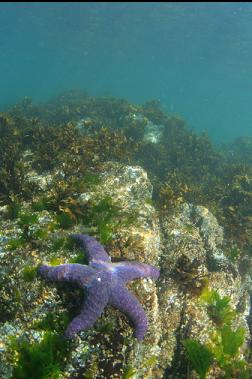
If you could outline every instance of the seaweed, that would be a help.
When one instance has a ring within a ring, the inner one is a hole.
[[[25,170],[21,160],[22,156],[23,149],[21,137],[21,132],[15,125],[12,119],[2,114],[0,117],[0,203],[5,204],[12,204],[13,200],[18,196],[22,194]]]
[[[183,341],[184,347],[185,345],[187,355],[190,362],[193,368],[198,374],[200,379],[205,379],[208,371],[213,361],[213,354],[210,350],[210,349],[205,346],[197,341],[192,339],[187,339]]]
[[[32,154],[31,165],[40,172],[51,170],[62,170],[62,179],[56,178],[55,182],[69,182],[74,177],[83,178],[90,167],[95,171],[101,170],[103,163],[109,159],[132,164],[140,164],[148,170],[148,174],[154,185],[154,202],[162,210],[171,210],[184,201],[188,201],[207,206],[221,221],[230,240],[230,245],[236,243],[241,252],[241,258],[246,254],[250,255],[252,237],[250,222],[252,192],[251,183],[252,172],[250,156],[251,148],[251,139],[240,138],[229,147],[218,148],[214,147],[206,133],[199,135],[187,129],[185,121],[178,117],[168,115],[161,108],[159,102],[152,100],[141,106],[131,104],[126,101],[109,97],[95,98],[82,91],[72,90],[63,94],[43,105],[34,105],[30,99],[26,98],[2,116],[3,138],[9,143],[1,145],[5,152],[16,151],[17,155],[13,158],[5,154],[7,166],[12,165],[12,175],[1,175],[7,180],[4,192],[4,203],[13,203],[13,196],[32,196],[28,185],[24,180],[24,173],[28,170],[23,166],[22,155],[23,150],[29,148]],[[60,205],[65,209],[75,224],[76,222],[75,210],[79,207],[71,204],[72,193],[78,188],[77,183],[72,183],[65,192]],[[157,126],[162,125],[163,135],[158,143],[146,142],[143,137],[146,125],[150,122]],[[56,194],[49,194],[49,199],[40,210],[52,207]]]
[[[237,328],[234,332],[231,328],[230,325],[225,325],[221,328],[220,332],[221,334],[221,338],[223,349],[223,353],[233,357],[238,353],[239,348],[244,342],[245,332],[244,328]]]
[[[112,240],[113,235],[118,227],[125,226],[136,225],[137,219],[137,214],[136,214],[122,210],[119,204],[112,200],[112,197],[106,196],[95,203],[88,203],[85,214],[82,219],[83,224],[89,226],[96,228],[96,235],[97,233],[102,244],[106,244]]]
[[[137,372],[133,367],[129,366],[125,368],[123,373],[122,375],[122,379],[127,379],[134,378]]]
[[[52,332],[63,333],[70,320],[70,316],[68,312],[66,311],[67,312],[62,312],[58,314],[56,314],[53,312],[48,312],[44,317],[42,320],[36,321],[33,323],[32,328],[36,330],[40,330]]]
[[[13,379],[25,379],[29,378],[34,379],[55,379],[59,378],[64,367],[64,362],[67,351],[67,344],[61,337],[54,333],[50,332],[45,332],[43,339],[39,342],[30,342],[24,339],[20,340],[16,338],[11,338],[11,349],[18,354],[18,360],[16,365],[13,370]]]
[[[202,345],[197,341],[193,339],[188,339],[185,345],[187,352],[188,358],[196,372],[204,379],[207,371],[199,371],[200,364],[205,368],[209,369],[211,364],[207,355],[205,359],[204,357],[205,352],[203,353],[202,360],[199,359],[200,350],[204,351],[205,350],[211,353],[212,358],[224,372],[226,379],[237,378],[249,378],[250,370],[246,361],[240,358],[240,347],[245,343],[245,329],[241,327],[238,327],[234,330],[232,326],[232,322],[238,314],[230,307],[230,298],[226,296],[222,297],[216,292],[218,291],[210,290],[206,287],[201,295],[201,298],[207,307],[207,311],[209,318],[213,321],[215,328],[207,343]]]
[[[47,210],[55,215],[54,227],[66,229],[78,224],[90,227],[104,245],[109,243],[119,227],[138,223],[138,215],[125,212],[109,197],[84,202],[79,200],[79,194],[91,191],[101,182],[99,174],[108,160],[134,165],[138,164],[145,168],[153,185],[153,205],[162,213],[173,212],[180,203],[189,202],[206,206],[224,227],[227,241],[226,255],[231,261],[239,264],[241,273],[245,273],[252,267],[247,263],[251,256],[252,235],[251,228],[252,188],[251,139],[239,139],[228,147],[218,148],[213,145],[206,133],[198,134],[188,129],[184,120],[165,113],[157,101],[150,101],[142,106],[131,104],[126,101],[109,97],[95,98],[79,91],[69,91],[43,105],[34,105],[31,99],[26,98],[0,117],[0,205],[8,205],[6,214],[8,218],[15,219],[22,230],[21,236],[8,241],[8,248],[14,250],[45,238],[49,230],[38,227],[37,211]],[[206,288],[207,280],[199,275],[197,261],[190,263],[182,259],[176,268],[174,274],[180,286],[186,285],[197,294],[202,293],[208,316],[216,329],[216,340],[212,341],[214,358],[223,369],[227,378],[246,377],[247,366],[239,357],[243,333],[242,329],[233,330],[231,326],[236,314],[230,305],[230,299]],[[28,180],[32,168],[42,178],[49,173],[53,180],[43,189]],[[160,140],[156,143],[148,141],[144,138],[147,126],[151,124],[162,129]],[[68,249],[68,242],[64,239],[54,242],[51,251],[57,253]],[[28,214],[22,213],[21,205],[25,199],[30,203],[35,213]],[[4,305],[3,319],[8,319],[8,312],[14,314],[15,310],[8,310],[9,300]],[[25,280],[32,280],[33,271],[25,268],[23,274]],[[77,249],[75,261],[83,260]],[[12,296],[18,300],[20,294],[17,290]],[[225,361],[218,362],[219,352]],[[187,232],[192,232],[189,224]],[[204,375],[204,370],[198,375]]]
[[[240,346],[244,343],[244,328],[239,328],[235,331],[232,330],[230,326],[224,326],[215,336],[214,341],[209,341],[209,345],[199,343],[196,339],[188,339],[183,341],[183,345],[185,346],[188,359],[193,368],[198,374],[200,379],[205,379],[208,371],[209,371],[212,364],[216,361],[219,367],[223,370],[225,374],[224,379],[234,379],[238,378],[249,379],[250,375],[250,371],[246,361],[242,359],[239,359],[238,355]]]
[[[16,202],[14,197],[12,197],[12,201],[9,205],[8,203],[7,214],[7,216],[9,219],[13,219],[17,218],[21,210],[21,203],[17,201]]]
[[[37,214],[27,213],[20,213],[18,219],[18,224],[22,230],[22,233],[19,239],[21,241],[27,242],[31,242],[35,240],[45,239],[47,235],[47,230],[40,227],[38,227],[38,222],[39,218]]]
[[[87,256],[85,255],[83,250],[78,251],[77,249],[75,257],[69,260],[69,263],[73,263],[86,264],[86,266],[89,262]]]
[[[73,217],[65,212],[61,212],[57,214],[56,219],[59,227],[63,228],[64,229],[69,229],[74,224],[74,220]]]
[[[212,345],[211,349],[217,362],[219,366],[225,373],[225,378],[249,378],[250,370],[246,361],[240,358],[239,353],[240,347],[244,344],[245,336],[245,328],[240,327],[235,330],[232,329],[230,325],[225,325],[220,329],[218,329],[212,339]]]
[[[20,248],[26,244],[26,242],[24,238],[20,237],[18,238],[13,238],[8,240],[7,246],[10,251],[16,250],[16,249]]]
[[[28,282],[32,282],[37,275],[37,271],[38,267],[36,265],[35,267],[25,266],[22,272],[22,276],[24,280],[24,281]]]
[[[215,324],[219,327],[223,326],[224,324],[229,325],[234,318],[235,316],[235,311],[231,308],[230,303],[230,298],[227,296],[221,297],[218,293],[217,291],[211,290],[210,290],[206,287],[201,295],[201,299],[206,303],[207,307],[207,311],[209,316]]]
[[[69,237],[63,237],[55,240],[53,242],[51,249],[54,252],[56,252],[60,250],[71,250],[75,245],[75,240]]]
[[[22,152],[27,148],[31,150],[31,165],[39,172],[54,170],[62,171],[61,179],[57,174],[53,186],[58,195],[50,190],[48,198],[40,201],[38,197],[33,206],[37,210],[62,207],[62,213],[68,213],[73,224],[77,222],[79,205],[73,203],[76,199],[71,195],[80,189],[76,179],[87,181],[85,177],[91,166],[94,172],[101,170],[103,163],[109,159],[132,164],[140,164],[147,169],[154,186],[154,202],[162,210],[171,210],[184,201],[188,201],[207,206],[222,222],[230,239],[230,245],[236,243],[242,255],[249,254],[252,238],[250,229],[251,197],[251,179],[252,174],[250,158],[251,142],[243,139],[236,141],[230,149],[234,152],[235,147],[240,153],[245,145],[246,154],[241,158],[238,154],[234,160],[232,154],[228,154],[226,149],[215,149],[206,133],[199,135],[187,129],[185,121],[178,117],[170,116],[163,111],[157,101],[152,100],[141,106],[133,105],[125,101],[109,97],[105,98],[94,98],[81,91],[69,91],[43,105],[34,105],[30,99],[26,98],[18,105],[9,110],[9,115],[3,115],[5,127],[7,131],[9,144],[14,143],[18,159],[12,157],[7,164],[14,165],[15,180],[10,179],[5,188],[9,188],[13,185],[17,188],[5,196],[5,203],[17,202],[12,197],[32,196],[28,184],[23,181],[26,170],[22,162]],[[156,125],[162,125],[163,135],[157,144],[144,141],[145,126],[150,122]],[[57,182],[70,183],[61,193],[57,187]],[[22,166],[20,177],[18,164]],[[10,145],[6,147],[5,151],[9,151]],[[15,185],[18,178],[19,186]],[[33,194],[39,194],[37,190]]]

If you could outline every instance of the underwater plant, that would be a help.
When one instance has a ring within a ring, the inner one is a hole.
[[[24,281],[28,282],[32,282],[37,275],[37,267],[35,266],[36,267],[25,266],[22,272],[22,274]]]
[[[205,287],[201,295],[201,299],[204,301],[207,306],[207,311],[209,316],[215,324],[219,327],[223,326],[224,325],[229,325],[234,318],[235,316],[235,311],[231,308],[230,303],[230,298],[227,296],[221,297],[217,291],[213,290],[209,290],[208,287]]]
[[[13,372],[13,378],[16,379],[55,379],[60,378],[64,364],[65,358],[67,354],[67,342],[62,339],[61,337],[54,333],[50,332],[45,332],[43,339],[39,342],[30,342],[26,340],[20,340],[14,337],[10,341],[10,349],[17,354],[18,358],[17,363],[14,367]]]
[[[24,177],[25,170],[21,160],[22,156],[23,149],[21,139],[21,132],[15,125],[12,119],[4,115],[0,115],[0,204],[11,204],[16,197],[21,195],[23,187]]]
[[[250,370],[247,363],[240,355],[240,347],[245,343],[245,329],[241,327],[233,328],[231,323],[237,314],[230,306],[230,300],[227,296],[221,297],[217,291],[211,290],[205,287],[200,297],[204,302],[207,307],[207,311],[210,318],[214,323],[216,327],[214,331],[207,342],[208,343],[202,344],[194,339],[187,339],[183,341],[184,347],[185,345],[187,357],[192,367],[197,373],[200,379],[204,379],[213,362],[216,362],[219,368],[223,370],[225,379],[234,379],[238,378],[250,379]]]
[[[205,379],[208,371],[213,361],[214,356],[210,349],[205,346],[206,345],[201,344],[197,341],[192,339],[187,339],[183,341],[184,347],[185,345],[187,355],[190,362],[193,368],[197,373],[198,374],[200,379]]]
[[[112,244],[113,237],[122,226],[137,225],[138,215],[124,212],[119,204],[107,196],[85,201],[78,200],[80,193],[91,192],[101,181],[101,175],[108,160],[130,165],[140,165],[145,168],[153,186],[152,204],[162,216],[174,211],[183,201],[206,206],[213,213],[224,228],[226,237],[226,256],[245,274],[250,268],[252,239],[251,224],[252,192],[251,140],[236,141],[231,147],[234,153],[229,154],[227,149],[214,146],[205,132],[200,135],[188,129],[185,121],[164,112],[157,101],[150,101],[141,106],[110,97],[96,98],[79,91],[69,91],[42,105],[37,105],[27,98],[1,115],[0,122],[0,205],[4,205],[2,211],[4,222],[16,219],[15,223],[21,230],[21,236],[9,239],[7,246],[12,257],[33,247],[39,251],[37,240],[41,240],[52,231],[62,236],[65,232],[57,229],[69,229],[76,225],[89,228],[92,234],[98,237],[102,244]],[[207,376],[210,359],[223,371],[227,378],[248,378],[247,356],[241,354],[244,338],[244,329],[232,327],[237,313],[231,306],[229,298],[220,296],[217,291],[207,290],[207,279],[201,276],[197,260],[189,263],[183,256],[174,270],[174,276],[181,289],[189,287],[192,295],[201,296],[215,334],[204,344],[187,342],[188,357],[191,367],[202,377]],[[20,289],[11,290],[7,289],[1,300],[1,321],[14,319],[21,298]],[[57,266],[63,262],[61,254],[72,248],[67,238],[52,237],[48,251],[50,264]],[[51,229],[39,228],[37,214],[44,210],[51,213],[54,221]],[[57,318],[49,315],[36,327],[40,330],[55,331]],[[33,266],[37,262],[31,262],[31,266],[21,267],[20,276],[25,282],[33,281],[35,275]],[[159,139],[151,141],[144,138],[149,125],[161,130]],[[200,349],[208,357],[209,348],[213,358],[207,358],[205,363],[194,361],[193,352]],[[88,263],[76,248],[76,256],[69,260],[69,264]],[[87,368],[86,376],[93,377],[98,365],[96,360],[92,368]],[[105,324],[103,331],[109,333],[110,326]],[[40,185],[46,182],[46,186],[35,186],[36,179]],[[133,375],[130,365],[128,375]],[[24,349],[31,360],[31,353]],[[186,231],[190,234],[189,224]]]
[[[133,105],[123,100],[110,97],[95,98],[82,91],[73,90],[66,92],[44,105],[34,105],[30,99],[26,98],[14,107],[9,109],[8,115],[3,114],[2,123],[4,143],[0,145],[7,151],[13,150],[16,155],[11,157],[5,156],[7,165],[12,166],[12,176],[3,172],[2,178],[2,197],[6,203],[16,202],[12,196],[31,196],[29,186],[25,187],[24,176],[25,169],[21,158],[24,149],[31,149],[31,165],[40,173],[50,170],[63,170],[61,183],[83,178],[90,166],[95,173],[102,169],[103,163],[108,160],[114,160],[126,163],[142,165],[147,171],[154,186],[153,197],[156,206],[161,210],[171,210],[184,201],[207,206],[223,224],[232,245],[236,243],[243,255],[250,254],[252,238],[250,228],[252,168],[249,153],[251,146],[250,141],[242,139],[231,145],[232,152],[237,147],[240,152],[245,145],[246,154],[242,157],[238,154],[235,160],[227,153],[227,148],[216,148],[205,133],[199,135],[187,129],[185,121],[178,117],[171,116],[164,112],[157,101],[152,100],[141,106]],[[70,226],[70,218],[75,224],[78,205],[71,204],[72,195],[77,188],[73,182],[62,198],[63,213],[68,213],[69,217],[62,215],[62,225]],[[156,143],[144,141],[145,127],[150,121],[154,126],[162,125],[162,138]],[[60,197],[56,199],[56,194],[49,194],[49,205],[51,200],[60,202]],[[14,149],[10,146],[11,142],[15,145]],[[70,214],[72,208],[76,209]]]

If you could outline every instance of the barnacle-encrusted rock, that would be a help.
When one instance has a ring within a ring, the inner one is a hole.
[[[95,377],[104,378],[113,378],[120,377],[129,364],[136,369],[141,377],[147,372],[152,372],[152,367],[155,362],[152,356],[158,356],[159,352],[158,342],[160,335],[158,307],[156,284],[148,279],[142,279],[129,285],[130,291],[134,292],[143,305],[149,321],[149,328],[144,341],[140,343],[133,338],[131,329],[125,316],[115,309],[106,310],[93,329],[80,333],[72,347],[71,354],[66,366],[65,377],[77,377],[78,373],[92,368]],[[110,255],[116,259],[130,259],[158,266],[158,256],[160,243],[156,212],[150,202],[152,191],[152,186],[145,172],[141,167],[125,166],[110,162],[105,167],[101,183],[86,194],[89,200],[95,204],[105,197],[111,198],[125,212],[134,214],[133,223],[117,225],[109,250]],[[10,325],[15,325],[17,329],[12,333],[10,328],[9,336],[25,336],[32,342],[39,341],[43,338],[44,332],[35,328],[34,320],[42,321],[48,313],[56,315],[56,321],[64,311],[65,305],[64,295],[59,293],[54,287],[43,283],[35,277],[32,281],[26,282],[23,273],[28,264],[33,267],[42,262],[53,258],[50,248],[56,239],[69,234],[69,230],[63,234],[51,227],[47,231],[48,249],[32,250],[29,244],[20,247],[16,250],[8,250],[8,243],[3,246],[6,252],[4,261],[0,262],[7,268],[8,282],[1,298],[8,298],[8,303],[18,287],[18,298],[12,300],[15,307],[9,321]],[[0,341],[4,344],[6,351],[1,354],[3,358],[0,367],[0,372],[7,372],[5,368],[15,363],[8,361],[10,356],[4,336],[0,336]],[[9,231],[5,229],[5,234],[13,238],[15,229],[17,238],[19,238],[19,228],[15,219],[9,227]],[[73,253],[70,249],[68,252],[62,252],[60,263],[66,263],[73,257]],[[39,226],[44,227],[46,212],[37,212]],[[72,232],[83,232],[83,226],[76,226]],[[86,202],[86,197],[80,195],[80,200]],[[7,277],[3,276],[2,280],[7,282]],[[7,320],[1,320],[3,327]],[[79,301],[76,296],[76,304]]]
[[[132,260],[160,267],[160,279],[155,283],[147,278],[130,283],[128,287],[142,303],[149,321],[148,331],[143,341],[139,342],[134,338],[127,319],[116,309],[106,309],[93,328],[82,332],[72,341],[62,377],[74,379],[86,374],[99,379],[117,379],[131,371],[134,379],[186,378],[187,368],[182,343],[183,338],[195,338],[205,344],[215,329],[215,325],[210,318],[206,307],[200,299],[200,294],[206,283],[209,288],[215,290],[222,296],[230,296],[230,306],[237,309],[234,322],[248,331],[246,318],[249,313],[249,297],[244,283],[235,265],[228,262],[223,253],[223,231],[215,218],[205,207],[188,204],[182,204],[171,214],[163,212],[159,215],[151,203],[152,186],[145,171],[140,166],[127,166],[113,162],[109,162],[104,165],[101,181],[86,192],[79,195],[80,204],[97,204],[103,197],[108,197],[124,211],[134,216],[131,223],[120,223],[117,219],[111,240],[106,248],[114,261],[124,260]],[[62,318],[68,307],[70,298],[75,298],[68,310],[76,314],[80,311],[79,294],[75,288],[64,286],[64,291],[35,278],[27,282],[25,274],[27,266],[31,267],[58,258],[57,264],[67,263],[74,257],[74,248],[62,249],[57,250],[57,257],[51,250],[57,240],[66,236],[70,233],[85,233],[85,226],[78,224],[66,231],[55,229],[53,212],[37,212],[37,227],[47,231],[43,243],[43,248],[31,241],[12,249],[9,244],[13,238],[19,238],[22,233],[17,220],[1,221],[0,248],[1,285],[0,314],[0,375],[5,379],[11,378],[12,366],[14,365],[8,345],[8,336],[24,337],[32,342],[41,341],[46,330],[36,328],[34,320],[43,321],[49,313],[54,315],[55,332],[59,332]],[[210,370],[208,378],[218,378],[218,368]],[[27,213],[29,207],[26,203],[25,208]]]
[[[162,330],[160,344],[161,348],[159,363],[168,365],[165,372],[168,378],[186,378],[187,364],[183,359],[183,346],[182,341],[187,338],[196,339],[202,343],[208,343],[210,338],[216,330],[216,326],[207,313],[207,307],[200,298],[201,291],[207,285],[210,289],[218,292],[221,297],[228,296],[230,300],[230,306],[237,310],[234,323],[234,327],[241,326],[246,330],[246,338],[249,338],[247,319],[249,312],[249,294],[236,267],[226,259],[221,249],[223,241],[223,230],[218,224],[216,219],[205,207],[188,204],[181,204],[172,215],[163,216],[160,222],[163,246],[160,266],[163,274],[159,294],[159,312],[161,319],[161,326]],[[209,372],[208,378],[221,377],[218,369],[214,368]]]

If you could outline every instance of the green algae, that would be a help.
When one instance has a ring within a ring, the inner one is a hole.
[[[66,236],[68,237],[57,238],[59,239],[54,240],[52,245],[51,250],[55,252],[62,250],[66,251],[69,250],[73,249],[76,244],[75,240],[73,238]]]
[[[206,375],[214,361],[216,361],[218,365],[225,373],[224,378],[228,379],[245,378],[249,378],[250,372],[247,362],[239,357],[239,348],[243,345],[245,338],[245,330],[242,328],[238,328],[234,330],[228,325],[224,325],[221,329],[217,329],[213,337],[208,342],[208,344],[202,344],[194,339],[188,339],[183,341],[186,351],[187,357],[192,367],[197,373],[200,379],[205,379]]]
[[[56,312],[49,312],[45,315],[43,319],[38,321],[34,321],[33,326],[32,324],[32,329],[39,330],[63,333],[63,332],[69,323],[71,318],[69,312],[65,311],[57,314],[54,313]]]
[[[67,229],[71,228],[74,224],[75,223],[72,217],[68,214],[64,212],[60,212],[56,217],[57,223],[59,228],[66,229]]]
[[[59,257],[55,256],[57,257],[52,257],[50,261],[49,262],[50,266],[56,266],[62,264],[62,259],[63,258]]]
[[[47,210],[48,207],[47,202],[47,197],[45,196],[41,196],[40,198],[32,202],[31,207],[34,211],[39,212],[45,210]]]
[[[150,357],[144,360],[143,365],[146,368],[150,368],[158,364],[158,356],[154,355],[151,355]]]
[[[221,329],[220,331],[222,344],[223,348],[223,353],[233,357],[237,354],[240,346],[244,343],[245,333],[245,329],[240,327],[235,330],[235,331],[231,329],[230,325],[224,325]]]
[[[46,332],[43,338],[40,342],[30,342],[24,339],[20,340],[16,338],[12,338],[10,344],[12,351],[18,355],[18,360],[13,370],[13,379],[28,379],[26,378],[35,379],[58,379],[60,376],[64,367],[64,363],[67,352],[67,343],[61,337],[54,333]]]
[[[26,198],[30,201],[34,195],[32,208],[36,211],[46,210],[57,213],[57,228],[67,229],[77,224],[92,226],[94,233],[105,244],[110,242],[119,225],[129,225],[137,221],[121,215],[120,211],[111,214],[112,199],[107,201],[109,207],[99,208],[91,202],[85,205],[78,203],[76,195],[100,183],[94,178],[88,178],[87,170],[91,167],[98,172],[102,169],[102,163],[110,159],[131,164],[140,164],[146,168],[154,186],[153,204],[161,211],[170,211],[183,202],[188,201],[206,206],[214,212],[225,229],[227,240],[230,246],[227,256],[235,263],[247,255],[251,256],[251,206],[251,165],[242,165],[239,157],[235,160],[214,147],[206,135],[199,136],[186,129],[185,122],[177,117],[171,117],[163,112],[155,101],[150,102],[141,107],[109,98],[97,99],[87,96],[69,93],[41,107],[36,107],[28,100],[12,111],[13,117],[6,118],[4,133],[9,136],[8,149],[18,143],[13,163],[8,159],[4,161],[3,168],[12,167],[10,181],[4,172],[0,179],[0,204],[9,204],[10,212],[8,216],[13,219],[19,217],[20,211],[15,203]],[[222,298],[218,293],[212,293],[205,301],[208,316],[214,324],[223,350],[226,339],[233,338],[237,330],[227,328],[236,315],[227,297]],[[29,171],[19,160],[25,147],[32,150],[31,166],[41,174],[62,167],[63,173],[61,180],[57,177],[46,194],[35,188],[31,194],[25,180],[26,175]],[[164,125],[163,139],[156,145],[144,142],[143,137],[146,120],[137,122],[130,118],[132,114],[141,114],[157,125]],[[42,231],[36,235],[32,230],[33,225],[23,224],[23,237],[8,241],[13,250],[23,247],[34,238],[43,239],[48,235]],[[242,379],[242,370],[246,373],[246,364],[238,360],[236,353],[231,364],[227,363],[225,367],[227,377],[233,377],[235,370]],[[77,123],[81,113],[93,115],[84,124],[85,131],[81,134],[75,127],[73,121]],[[246,143],[247,149],[245,163],[251,158],[251,147]],[[54,246],[55,251],[67,250],[66,245]],[[76,251],[76,263],[83,258]],[[31,122],[32,117],[38,117],[38,122]],[[185,230],[190,233],[192,227],[188,226]],[[12,185],[11,181],[15,174],[16,178]],[[59,260],[56,264],[63,263]]]
[[[89,264],[87,256],[83,250],[79,250],[78,252],[78,250],[74,253],[76,253],[75,257],[71,258],[69,261],[69,263],[77,263],[87,265]]]
[[[196,371],[199,376],[200,379],[205,379],[208,371],[213,361],[213,353],[207,347],[195,340],[191,339],[188,339],[183,341],[184,346],[185,346],[188,358],[191,364],[193,369]]]
[[[84,226],[91,227],[95,228],[95,233],[99,238],[100,242],[103,244],[109,243],[112,239],[114,234],[118,227],[124,226],[128,226],[136,224],[137,218],[135,214],[124,212],[118,204],[114,202],[112,198],[108,196],[103,197],[95,203],[91,203],[87,206],[86,211],[81,220]]]
[[[21,205],[20,203],[16,201],[12,201],[8,206],[7,217],[11,219],[13,219],[17,218],[21,210]]]
[[[99,333],[104,334],[113,335],[115,329],[115,325],[112,322],[108,321],[106,322],[101,322],[96,325],[96,329]]]
[[[9,239],[7,245],[8,249],[12,251],[13,250],[15,250],[24,246],[26,243],[25,239],[21,237],[17,238]]]
[[[38,267],[37,266],[35,267],[26,266],[23,268],[22,275],[22,276],[25,282],[32,282],[37,276],[37,271]]]
[[[225,379],[232,378],[236,379],[237,377],[242,378],[250,378],[249,374],[250,370],[246,361],[240,357],[239,351],[245,340],[245,328],[239,327],[235,330],[232,329],[230,325],[225,325],[221,328],[216,330],[216,332],[212,339],[211,350],[213,352],[215,359],[219,366],[225,373]]]
[[[201,298],[205,303],[207,306],[207,311],[209,316],[215,324],[219,327],[229,323],[234,319],[235,315],[235,311],[231,308],[230,303],[230,298],[227,296],[221,297],[218,293],[218,292],[213,290],[209,290],[206,286],[201,295]]]
[[[207,307],[208,315],[215,325],[215,329],[206,344],[202,344],[194,339],[188,339],[183,342],[186,349],[188,359],[194,369],[198,374],[200,379],[204,379],[214,359],[220,367],[225,373],[224,379],[231,379],[242,378],[246,379],[250,377],[250,370],[246,361],[240,357],[240,349],[245,341],[245,329],[241,327],[234,329],[231,324],[237,315],[237,313],[230,307],[230,298],[226,296],[222,297],[216,291],[205,288],[201,297]]]
[[[130,379],[135,377],[133,376],[135,376],[137,372],[133,367],[129,366],[125,368],[122,376],[122,379]]]
[[[22,239],[27,242],[31,242],[33,240],[45,239],[48,235],[48,231],[38,226],[39,217],[38,214],[26,213],[20,213],[18,219],[18,224],[19,226],[22,230],[21,239]]]

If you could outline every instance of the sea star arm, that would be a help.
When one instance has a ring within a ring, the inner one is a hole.
[[[115,268],[115,271],[117,275],[123,283],[126,283],[131,280],[139,278],[146,278],[151,277],[149,278],[157,279],[159,276],[159,271],[156,267],[146,264],[142,263],[132,262],[124,261],[126,262],[120,262],[116,264],[114,264]]]
[[[53,266],[43,265],[39,267],[38,272],[41,276],[47,280],[54,281],[64,281],[77,282],[80,286],[84,286],[89,284],[95,274],[95,270],[94,270],[88,266],[86,266],[79,264],[61,264],[63,265]]]
[[[97,318],[101,316],[102,312],[108,301],[109,295],[108,285],[102,281],[99,281],[99,277],[92,280],[92,285],[88,288],[87,295],[86,299],[83,305],[81,313],[76,317],[72,321],[67,328],[65,332],[65,337],[68,339],[73,337],[77,333],[82,330],[85,330],[91,327],[95,322]]]
[[[89,262],[93,261],[93,260],[106,262],[110,262],[110,258],[108,254],[100,243],[94,238],[84,234],[71,234],[70,236],[75,239],[80,243],[81,247],[85,249],[87,253]]]
[[[146,315],[141,305],[135,296],[128,291],[124,286],[117,286],[111,291],[111,295],[109,299],[109,305],[113,306],[113,307],[117,308],[129,317],[129,319],[133,322],[134,328],[134,333],[135,337],[139,340],[143,339],[147,329],[148,323]]]

